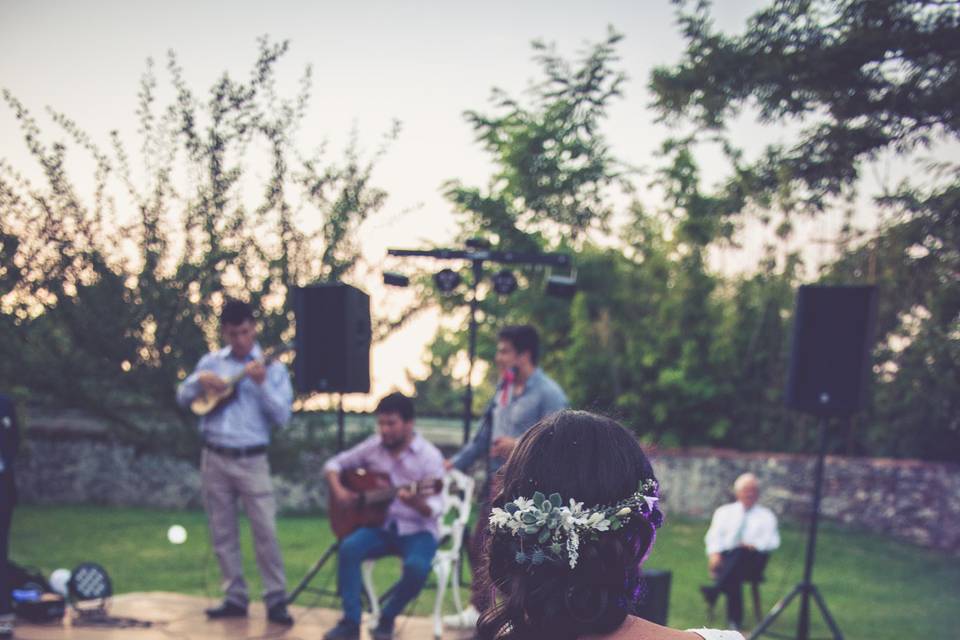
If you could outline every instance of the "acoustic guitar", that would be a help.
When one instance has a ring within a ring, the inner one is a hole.
[[[394,487],[388,474],[360,468],[341,471],[340,480],[345,487],[358,494],[359,500],[355,506],[345,506],[331,499],[328,510],[331,527],[338,541],[362,527],[382,527],[385,522],[390,504],[400,489],[406,489],[417,495],[426,496],[439,494],[442,490],[443,483],[442,479],[432,479],[424,480],[399,487]]]
[[[223,391],[219,392],[208,391],[204,389],[190,404],[191,411],[198,416],[205,416],[221,408],[234,399],[238,383],[246,376],[246,372],[242,370],[237,374],[223,380],[226,386]],[[282,354],[294,348],[294,343],[290,342],[265,351],[260,360],[266,367]]]

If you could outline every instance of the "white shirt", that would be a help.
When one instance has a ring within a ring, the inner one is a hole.
[[[705,640],[743,640],[743,635],[737,631],[700,628],[701,629],[688,629],[689,632],[692,632],[698,635]]]
[[[715,512],[705,540],[707,554],[720,553],[744,545],[751,546],[764,553],[772,551],[779,547],[780,541],[776,517],[770,509],[758,504],[745,511],[742,503],[738,501],[719,507]]]

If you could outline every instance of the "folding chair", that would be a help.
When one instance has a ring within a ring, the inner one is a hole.
[[[463,612],[459,581],[462,545],[465,531],[471,510],[475,482],[473,478],[453,468],[444,478],[442,490],[443,509],[439,524],[439,536],[440,546],[433,560],[432,567],[437,578],[437,593],[433,611],[434,625],[434,638],[439,639],[443,632],[442,608],[447,587],[451,586],[454,605],[458,614]],[[380,600],[377,595],[373,579],[373,571],[375,560],[368,560],[362,564],[362,574],[364,586],[370,606],[374,627],[380,615]]]

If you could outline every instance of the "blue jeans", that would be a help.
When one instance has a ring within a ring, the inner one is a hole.
[[[429,574],[438,544],[433,534],[426,532],[400,536],[395,529],[365,527],[359,529],[342,540],[338,553],[338,583],[345,619],[359,624],[361,617],[361,595],[362,583],[361,566],[364,561],[390,555],[400,555],[403,560],[402,577],[392,589],[392,593],[382,610],[381,619],[388,620],[394,619],[421,590]]]

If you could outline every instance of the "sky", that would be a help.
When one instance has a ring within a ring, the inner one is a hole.
[[[194,92],[204,92],[225,70],[244,78],[256,57],[258,36],[291,41],[291,49],[280,64],[281,80],[293,87],[307,64],[313,65],[314,97],[301,133],[307,149],[327,140],[333,149],[342,149],[355,126],[362,147],[372,152],[395,119],[401,121],[401,134],[374,171],[374,183],[390,193],[386,207],[361,232],[364,257],[378,265],[389,247],[412,248],[449,241],[456,229],[456,218],[440,187],[454,177],[469,185],[486,186],[492,167],[462,115],[466,109],[484,110],[495,85],[517,97],[538,74],[529,43],[535,38],[554,44],[567,58],[603,39],[611,26],[626,37],[617,49],[628,78],[623,99],[615,103],[603,128],[615,155],[632,165],[649,167],[668,129],[655,123],[646,84],[653,67],[678,61],[684,47],[668,0],[479,2],[435,1],[316,1],[232,2],[108,0],[0,0],[0,82],[39,117],[47,104],[67,114],[107,149],[108,131],[118,129],[124,140],[135,141],[138,84],[149,57],[156,60],[161,86],[167,50],[174,50]],[[420,357],[442,318],[430,312],[374,348],[372,355],[373,397],[396,387],[407,389],[405,370],[422,371]],[[0,107],[0,156],[29,176],[31,165],[12,114],[5,106]],[[714,4],[719,27],[739,32],[748,16],[764,3],[757,0],[725,0]],[[785,134],[784,129],[764,129],[747,120],[735,130],[749,153]],[[375,314],[389,312],[383,306],[403,302],[395,295],[385,295],[378,282],[367,282]],[[726,169],[720,159],[707,153],[701,159],[707,183],[720,178]],[[830,220],[825,216],[811,233],[830,236]],[[371,399],[357,398],[353,406],[368,406]],[[384,269],[400,266],[385,260]]]

